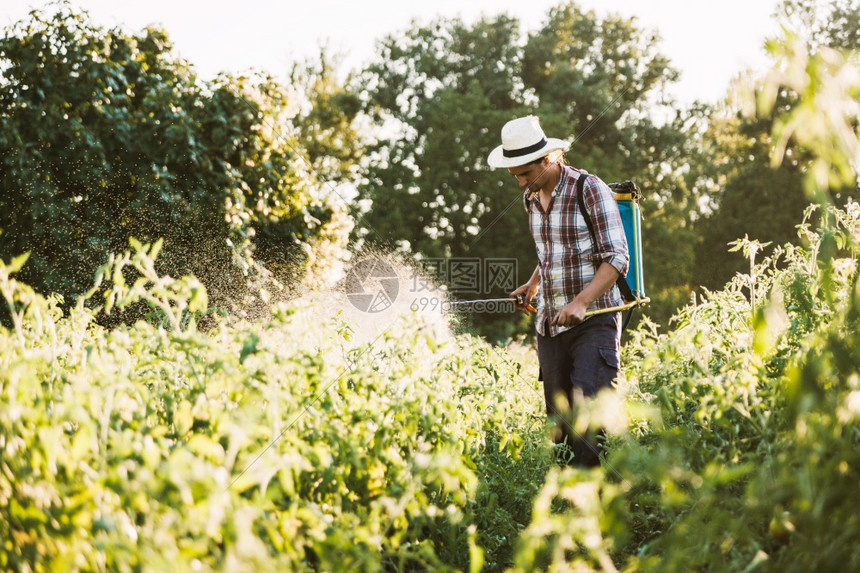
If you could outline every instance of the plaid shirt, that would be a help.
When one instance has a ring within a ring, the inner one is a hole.
[[[570,328],[549,325],[549,333],[544,332],[544,319],[550,319],[588,285],[600,264],[606,262],[613,266],[622,276],[626,276],[629,260],[627,243],[618,207],[612,192],[604,182],[594,175],[589,175],[583,184],[584,202],[591,219],[597,243],[593,245],[587,224],[580,211],[576,195],[576,185],[579,174],[588,172],[563,165],[560,180],[554,190],[548,211],[544,212],[537,193],[525,206],[529,214],[529,227],[535,241],[540,270],[540,289],[537,310],[537,331],[544,336],[553,336]],[[613,307],[623,304],[617,284],[589,305],[589,310]]]

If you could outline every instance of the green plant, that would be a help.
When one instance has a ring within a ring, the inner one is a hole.
[[[434,318],[407,312],[370,342],[350,342],[353,327],[336,315],[322,323],[317,316],[326,307],[280,303],[271,321],[230,326],[224,321],[201,333],[192,317],[206,305],[205,289],[194,279],[157,276],[153,259],[161,246],[132,242],[133,251],[114,256],[99,271],[96,286],[65,315],[56,306],[13,278],[27,257],[0,266],[0,290],[16,318],[13,330],[0,329],[0,406],[6,414],[0,422],[0,564],[8,570],[155,569],[403,570],[420,569],[501,569],[511,558],[513,544],[548,461],[541,427],[533,422],[541,403],[533,387],[518,401],[509,397],[526,354],[501,354],[475,337],[442,335]],[[96,324],[97,312],[121,313],[142,300],[159,312],[155,318],[107,329]]]

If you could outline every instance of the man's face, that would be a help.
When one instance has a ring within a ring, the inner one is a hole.
[[[527,188],[528,192],[532,193],[538,191],[548,177],[548,159],[545,157],[538,161],[526,164],[526,165],[508,168],[508,171],[516,178],[520,188]]]

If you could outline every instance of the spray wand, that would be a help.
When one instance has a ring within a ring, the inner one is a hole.
[[[525,295],[521,294],[514,297],[472,300],[456,301],[445,302],[445,305],[449,307],[470,306],[493,307],[493,305],[513,302],[517,305],[521,305],[525,303]],[[644,298],[637,298],[633,301],[627,302],[621,305],[607,308],[592,310],[585,313],[585,319],[592,316],[614,312],[622,312],[637,307],[650,301],[650,299]],[[531,301],[529,301],[529,307],[534,313],[535,309],[531,305]]]
[[[477,307],[483,309],[491,309],[496,310],[496,305],[500,305],[506,303],[514,303],[517,305],[523,305],[526,301],[524,293],[513,297],[497,298],[473,300],[453,301],[447,301],[444,303],[446,307]],[[529,307],[534,311],[534,309],[529,301]]]

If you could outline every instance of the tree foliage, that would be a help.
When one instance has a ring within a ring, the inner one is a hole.
[[[857,24],[856,9],[852,12],[849,7],[857,2],[837,0],[821,5],[788,1],[780,6],[781,20],[791,32],[784,38],[770,41],[768,48],[774,58],[783,61],[769,75],[770,79],[758,88],[758,101],[750,86],[754,84],[750,77],[742,76],[736,81],[738,95],[708,112],[707,130],[688,134],[697,144],[690,156],[696,181],[710,201],[705,216],[696,223],[696,231],[701,236],[696,255],[696,283],[710,289],[721,288],[735,273],[744,271],[745,261],[727,251],[726,245],[742,237],[777,245],[798,240],[795,228],[810,202],[822,200],[814,189],[821,190],[839,206],[856,195],[856,167],[851,168],[851,159],[839,159],[828,151],[849,140],[857,115],[856,106],[834,97],[844,91],[850,91],[851,67],[842,65],[846,59],[837,50],[856,50]],[[814,147],[803,145],[814,134],[828,134]],[[801,132],[795,132],[798,125],[812,126]],[[812,184],[810,176],[819,179]],[[794,70],[790,79],[787,70]]]
[[[570,153],[571,162],[610,181],[636,179],[650,199],[646,211],[671,199],[675,186],[663,165],[681,141],[672,124],[658,128],[645,114],[650,104],[661,101],[663,88],[677,76],[657,50],[657,36],[643,32],[632,20],[614,16],[601,19],[569,2],[551,11],[543,28],[521,39],[517,21],[506,16],[484,18],[469,26],[458,20],[438,20],[381,41],[377,62],[363,72],[360,83],[368,110],[388,122],[366,168],[360,196],[373,202],[363,232],[368,239],[390,243],[426,257],[495,259],[509,256],[518,260],[521,283],[533,272],[536,261],[519,190],[505,170],[491,171],[485,158],[499,142],[499,133],[505,121],[530,113],[538,114],[548,135],[575,140]],[[511,334],[511,319],[481,316],[478,325],[483,333]],[[663,224],[662,218],[681,215],[672,209],[657,209],[649,224],[669,234],[683,225],[677,222]],[[655,275],[655,292],[670,288],[678,281],[678,273]],[[677,266],[686,254],[666,249],[658,256],[670,266]],[[507,293],[481,292],[487,296]],[[474,298],[477,293],[460,293]]]
[[[535,261],[518,195],[505,174],[489,171],[485,166],[486,153],[496,144],[497,135],[492,128],[523,112],[517,94],[523,91],[511,69],[518,69],[517,21],[503,16],[469,26],[458,20],[440,20],[382,40],[379,60],[360,75],[368,111],[385,123],[378,145],[371,147],[359,195],[373,202],[362,230],[367,241],[406,249],[427,259],[467,259],[485,262],[495,258],[518,258],[520,272],[530,273]],[[476,282],[474,288],[454,294],[471,298],[506,295],[509,290],[485,288]],[[507,316],[495,332],[498,337],[509,333]]]
[[[648,112],[661,101],[664,87],[677,79],[677,72],[672,69],[667,58],[659,52],[659,40],[656,33],[641,29],[633,19],[615,15],[598,18],[593,11],[584,12],[574,3],[567,3],[550,10],[544,27],[530,34],[523,52],[522,80],[536,99],[536,108],[546,125],[565,137],[573,140],[570,156],[573,163],[590,166],[590,170],[612,181],[623,174],[656,176],[668,142],[664,138],[673,136],[671,128],[659,129],[649,119]]]
[[[146,241],[165,238],[161,269],[174,275],[193,273],[206,283],[216,304],[229,306],[245,292],[247,278],[255,273],[257,255],[289,262],[300,272],[314,243],[345,240],[343,214],[319,199],[319,185],[299,144],[281,125],[289,119],[291,104],[285,89],[269,78],[221,77],[207,84],[198,80],[191,66],[176,56],[165,31],[152,27],[135,36],[91,24],[86,15],[60,3],[52,16],[37,11],[7,30],[0,43],[4,79],[0,86],[0,253],[9,256],[31,251],[32,256],[21,277],[41,291],[75,297],[87,288],[94,269],[106,259],[107,253],[123,250],[131,236]]]
[[[831,0],[819,3],[808,3],[801,0],[783,0],[779,6],[778,13],[782,21],[793,33],[798,34],[809,47],[814,49],[823,46],[846,51],[855,51],[860,49],[860,4],[855,0]]]
[[[695,272],[696,285],[710,289],[719,289],[746,266],[744,260],[729,251],[729,243],[744,237],[773,245],[797,241],[796,227],[809,203],[803,189],[803,159],[799,150],[793,149],[779,170],[770,168],[772,118],[746,118],[737,112],[730,114],[723,110],[713,110],[709,113],[707,129],[701,135],[710,144],[701,146],[697,159],[702,167],[698,174],[698,184],[707,185],[706,180],[714,183],[707,212],[696,224],[696,230],[701,238],[697,245]],[[784,96],[782,105],[792,105]]]
[[[360,98],[339,81],[335,74],[340,59],[329,54],[325,49],[321,49],[316,59],[311,59],[292,65],[289,84],[295,90],[299,100],[299,110],[293,122],[297,138],[306,152],[314,172],[331,186],[346,181],[351,181],[363,150],[364,142],[355,125],[361,106]]]

